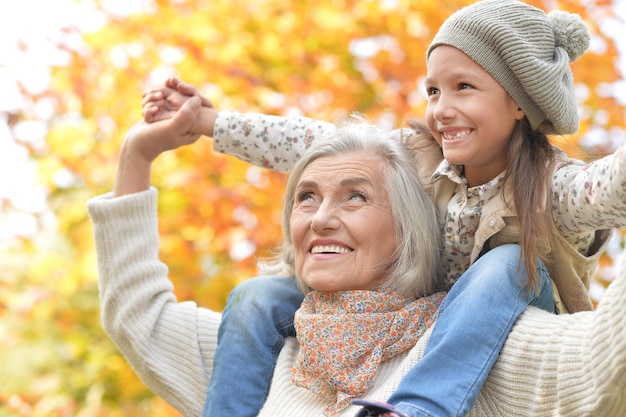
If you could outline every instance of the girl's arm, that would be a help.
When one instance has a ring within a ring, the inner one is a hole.
[[[334,124],[303,117],[283,117],[249,113],[245,114],[227,111],[221,111],[217,113],[213,134],[215,150],[228,154],[255,165],[287,173],[314,140],[327,136],[337,128]]]
[[[143,95],[142,112],[146,122],[151,123],[172,118],[186,101],[193,97],[201,98],[202,109],[196,124],[191,128],[192,132],[214,138],[214,150],[234,156],[249,163],[281,172],[288,172],[313,141],[323,138],[336,130],[335,124],[300,116],[274,116],[255,113],[241,113],[230,111],[217,111],[209,99],[203,96],[198,89],[175,78],[169,78],[164,87],[148,91]],[[390,136],[398,137],[415,134],[414,129],[399,129],[390,132]],[[441,159],[441,151],[432,138],[431,142],[437,146],[436,151]],[[425,127],[420,127],[419,132],[426,134]],[[428,172],[428,177],[432,172]]]
[[[570,160],[557,165],[553,178],[553,205],[554,217],[559,229],[563,231],[565,236],[569,236],[603,229],[618,228],[626,228],[626,144],[622,144],[614,153],[585,165],[577,161]]]
[[[144,120],[148,123],[170,119],[175,116],[184,103],[192,97],[201,98],[202,109],[196,124],[191,128],[192,132],[214,138],[214,146],[217,151],[228,154],[255,165],[283,172],[287,172],[313,140],[323,137],[336,130],[336,126],[330,123],[299,116],[287,117],[271,116],[251,113],[245,114],[234,112],[216,110],[210,100],[202,95],[198,89],[175,78],[169,78],[164,87],[149,91],[143,94],[142,109]]]

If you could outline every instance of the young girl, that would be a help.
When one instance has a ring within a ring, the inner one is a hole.
[[[611,227],[626,227],[626,144],[609,156],[587,165],[567,158],[561,150],[550,145],[547,134],[573,134],[579,126],[570,63],[584,53],[590,41],[587,28],[577,15],[561,12],[546,13],[516,0],[485,0],[459,10],[445,21],[428,49],[426,87],[429,98],[425,118],[429,135],[420,135],[426,130],[419,122],[412,123],[413,132],[407,129],[390,133],[404,136],[414,149],[416,162],[440,213],[444,238],[444,264],[451,287],[422,360],[409,372],[385,406],[366,405],[362,415],[377,415],[386,411],[405,416],[461,416],[470,411],[517,317],[529,304],[561,313],[593,309],[586,289],[599,256],[609,238]],[[293,315],[302,297],[290,278],[266,278],[249,280],[234,290],[224,313],[220,343],[203,416],[230,415],[255,416],[265,400],[276,357],[286,336],[293,335]],[[213,137],[215,148],[261,166],[287,171],[311,141],[335,129],[331,124],[303,118],[285,118],[220,111],[207,107],[194,131]],[[522,271],[528,271],[527,286],[520,287],[513,276],[506,279],[493,273],[500,265],[474,262],[489,250],[506,243],[520,243]],[[171,79],[165,88],[145,95],[144,114],[147,121],[164,119],[177,109],[183,94],[198,94],[196,89]],[[250,369],[247,357],[263,358],[261,367]],[[233,396],[231,389],[244,379],[246,387]],[[256,391],[246,389],[254,384]]]

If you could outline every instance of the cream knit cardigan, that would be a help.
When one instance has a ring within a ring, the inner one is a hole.
[[[159,245],[156,190],[150,190],[113,199],[107,194],[90,200],[88,210],[93,222],[98,262],[103,327],[136,372],[150,389],[188,417],[201,416],[211,371],[221,314],[199,307],[193,302],[178,302],[173,294],[167,268],[158,258]],[[529,307],[517,322],[470,415],[475,416],[576,416],[626,416],[626,271],[622,270],[605,294],[596,311],[557,316]],[[308,391],[292,385],[290,372],[299,350],[295,338],[289,338],[279,356],[269,396],[260,414],[264,417],[321,417],[325,402]],[[392,393],[407,370],[420,359],[430,333],[429,331],[412,350],[381,365],[373,389],[364,398],[384,400]],[[358,409],[350,407],[341,416],[353,417]]]

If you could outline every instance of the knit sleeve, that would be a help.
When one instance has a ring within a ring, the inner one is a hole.
[[[158,259],[159,245],[156,204],[157,194],[153,188],[147,191],[117,198],[111,198],[107,195],[90,200],[87,207],[94,226],[103,327],[141,379],[157,395],[161,397],[186,416],[200,416],[208,386],[217,339],[217,329],[221,318],[220,314],[198,307],[192,302],[177,302],[172,284],[168,278],[168,268]]]
[[[619,275],[606,291],[596,311],[561,315],[552,315],[530,306],[516,323],[482,391],[471,415],[484,415],[477,411],[482,410],[487,415],[532,416],[626,416],[626,317],[626,304],[623,300],[626,295],[626,253],[624,253]]]
[[[258,166],[282,172],[288,172],[295,163],[314,140],[324,136],[336,130],[336,125],[304,117],[283,117],[249,113],[245,114],[227,111],[220,111],[215,123],[213,140],[215,150],[235,157]]]

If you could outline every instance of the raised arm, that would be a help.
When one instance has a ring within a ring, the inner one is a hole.
[[[240,159],[258,166],[275,170],[281,172],[288,172],[295,163],[313,141],[327,136],[337,128],[334,124],[298,116],[287,117],[271,116],[253,113],[241,113],[225,111],[220,111],[216,120],[213,138],[215,150],[234,156]]]
[[[614,228],[626,228],[626,144],[622,144],[614,153],[586,164],[571,160],[558,166],[553,177],[553,203],[555,220],[561,230],[572,233]]]
[[[149,123],[168,119],[174,116],[184,103],[192,97],[197,97],[201,99],[202,108],[197,124],[192,130],[196,133],[214,138],[214,147],[217,151],[228,154],[255,165],[283,172],[287,172],[313,140],[326,136],[337,128],[334,124],[298,116],[286,117],[265,115],[254,113],[240,113],[228,111],[217,111],[209,99],[203,96],[198,89],[175,78],[167,79],[165,86],[145,93],[142,101],[144,120]]]
[[[173,118],[152,124],[138,123],[129,130],[122,148],[113,192],[90,200],[87,207],[94,226],[103,327],[138,375],[151,390],[176,408],[185,416],[200,416],[210,377],[221,315],[199,307],[193,302],[177,302],[168,274],[168,267],[159,260],[159,239],[157,213],[157,191],[150,187],[150,169],[154,160],[163,152],[193,143],[199,136],[188,132],[196,121],[202,100],[194,98],[183,105]]]
[[[173,292],[173,286],[168,277],[168,267],[157,258],[159,253],[156,209],[157,193],[154,188],[146,191],[115,198],[106,195],[90,200],[87,207],[93,223],[98,267],[102,327],[136,373],[150,390],[188,417],[201,415],[211,373],[221,314],[199,307],[193,302],[178,302]]]

